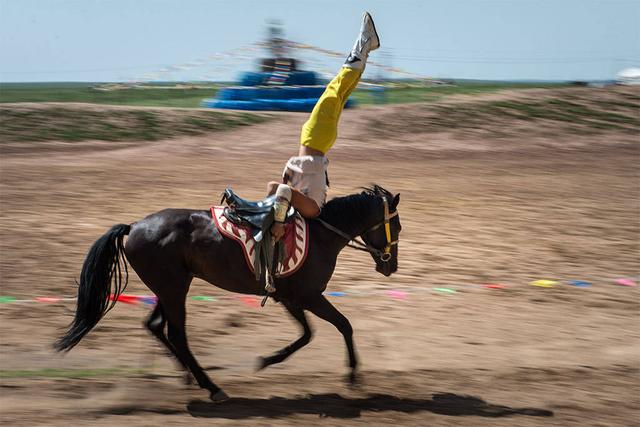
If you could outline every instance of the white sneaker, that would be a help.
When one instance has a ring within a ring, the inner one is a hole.
[[[368,56],[370,52],[379,48],[380,46],[380,41],[371,15],[367,11],[363,15],[362,23],[359,36],[356,40],[353,48],[343,66],[356,69],[364,69]]]

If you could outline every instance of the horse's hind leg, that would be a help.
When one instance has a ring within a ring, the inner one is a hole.
[[[309,326],[302,307],[300,305],[294,304],[288,301],[282,301],[284,306],[288,311],[299,323],[303,329],[303,335],[293,343],[287,346],[267,357],[259,357],[257,368],[259,370],[263,369],[270,365],[282,362],[289,357],[295,352],[309,343],[312,337],[312,331]]]
[[[174,347],[169,342],[166,337],[164,330],[167,322],[162,310],[162,305],[158,302],[149,316],[145,321],[144,324],[147,329],[177,358]]]
[[[180,298],[169,298],[165,300],[161,300],[168,323],[168,341],[175,350],[176,355],[183,365],[186,365],[200,387],[209,390],[211,399],[215,401],[222,401],[228,399],[226,393],[213,383],[195,359],[188,346],[185,327],[186,315],[185,303],[186,293]]]
[[[343,336],[347,347],[349,362],[349,366],[351,370],[349,377],[349,381],[353,384],[357,381],[356,369],[358,363],[353,342],[353,330],[351,325],[347,318],[334,307],[324,296],[320,295],[320,297],[310,302],[305,308],[320,318],[329,322],[335,326]]]
[[[144,323],[146,327],[170,352],[180,364],[185,371],[185,383],[189,384],[193,384],[193,378],[187,366],[183,364],[178,356],[174,347],[168,340],[164,331],[167,321],[163,312],[162,305],[158,302],[149,316]]]

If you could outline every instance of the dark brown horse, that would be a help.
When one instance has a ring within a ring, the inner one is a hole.
[[[80,278],[75,317],[68,331],[56,344],[57,350],[70,350],[90,331],[114,304],[109,302],[111,294],[120,295],[126,285],[128,261],[141,279],[159,299],[146,323],[147,328],[171,351],[187,372],[192,374],[199,386],[208,390],[213,401],[225,400],[227,396],[204,372],[189,349],[185,329],[185,304],[191,281],[195,276],[228,291],[246,294],[265,295],[264,289],[247,267],[241,248],[237,243],[222,236],[214,224],[209,210],[165,209],[130,225],[117,224],[93,244],[84,262]],[[376,185],[358,194],[331,199],[323,208],[319,220],[309,220],[309,253],[304,265],[292,275],[275,281],[277,290],[274,296],[302,326],[303,334],[296,341],[267,357],[259,358],[259,369],[283,361],[310,341],[312,333],[305,317],[306,310],[333,324],[344,337],[348,353],[351,382],[356,380],[357,361],[352,338],[352,328],[349,321],[322,295],[334,271],[339,252],[356,236],[360,236],[375,261],[377,271],[388,276],[397,270],[397,242],[401,227],[397,209],[399,197]],[[125,246],[124,235],[129,235]]]

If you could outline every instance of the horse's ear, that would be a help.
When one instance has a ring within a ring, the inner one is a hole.
[[[392,209],[396,209],[399,203],[400,199],[400,193],[399,193],[395,195],[391,204]]]

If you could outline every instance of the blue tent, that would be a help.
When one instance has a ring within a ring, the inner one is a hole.
[[[240,86],[227,87],[218,91],[216,98],[202,100],[202,106],[212,108],[261,111],[284,111],[307,112],[311,111],[326,88],[318,83],[316,73],[308,71],[294,71],[288,73],[286,78],[281,85],[266,85],[274,74],[269,72],[247,72],[242,74],[239,80]],[[353,106],[353,101],[349,100],[345,107]]]

